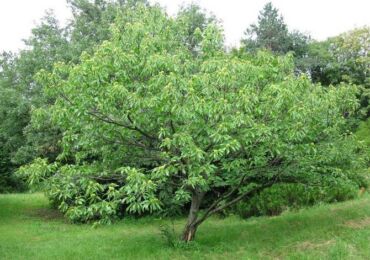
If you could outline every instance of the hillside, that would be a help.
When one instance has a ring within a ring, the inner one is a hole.
[[[325,259],[370,259],[370,244],[370,196],[366,195],[357,200],[331,205],[323,205],[294,212],[287,212],[277,217],[267,217],[242,220],[236,217],[229,217],[225,219],[211,218],[200,228],[196,241],[187,246],[181,246],[174,248],[169,247],[160,236],[159,226],[171,221],[150,218],[137,220],[131,219],[122,221],[109,226],[101,226],[94,228],[89,225],[75,225],[68,223],[58,212],[51,210],[45,197],[41,194],[15,194],[11,195],[0,195],[0,254],[2,259],[187,259]],[[182,218],[173,222],[178,233],[184,222]]]

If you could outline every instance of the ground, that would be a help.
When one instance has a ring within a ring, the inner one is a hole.
[[[187,246],[181,245],[174,248],[168,246],[160,234],[159,226],[166,223],[171,224],[170,220],[147,218],[136,220],[132,219],[124,220],[109,226],[101,226],[94,228],[90,225],[78,225],[69,223],[56,211],[50,208],[46,199],[41,193],[34,194],[22,194],[0,195],[0,259],[158,259],[318,259],[370,259],[370,195],[364,195],[360,198],[352,201],[330,205],[322,205],[294,212],[287,212],[277,217],[264,217],[245,220],[232,216],[224,219],[215,217],[207,221],[200,227],[195,242]],[[176,219],[174,223],[175,228],[179,233],[184,223],[185,219]]]

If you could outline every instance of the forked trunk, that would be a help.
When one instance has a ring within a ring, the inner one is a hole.
[[[187,242],[191,241],[195,238],[195,234],[197,229],[197,226],[195,225],[186,225],[185,230],[184,229],[182,240]]]
[[[187,242],[192,241],[195,237],[196,232],[198,226],[197,221],[199,209],[204,195],[204,192],[196,191],[194,191],[192,195],[192,199],[191,206],[189,212],[187,223],[183,232],[182,240]]]

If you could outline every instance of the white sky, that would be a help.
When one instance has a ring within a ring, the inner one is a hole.
[[[330,36],[334,36],[340,33],[351,29],[357,26],[370,25],[370,0],[272,0],[273,5],[278,8],[283,15],[290,30],[297,29],[303,32],[310,33],[315,39],[322,40]],[[24,46],[22,40],[30,35],[31,28],[35,26],[39,20],[44,14],[46,9],[53,9],[63,25],[71,15],[65,0],[0,0],[0,51],[7,50],[15,51]],[[216,15],[222,21],[224,28],[227,45],[237,45],[245,30],[249,25],[257,20],[258,12],[268,0],[155,0],[151,0],[152,3],[157,2],[164,6],[170,14],[175,14],[181,4],[194,2]]]

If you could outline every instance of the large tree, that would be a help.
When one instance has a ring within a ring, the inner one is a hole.
[[[42,73],[38,76],[48,94],[57,100],[50,108],[53,120],[63,131],[63,153],[60,159],[69,158],[69,163],[60,168],[55,164],[48,166],[45,160],[37,160],[34,165],[22,169],[23,174],[30,175],[31,180],[52,178],[49,195],[59,198],[60,208],[70,215],[83,214],[96,217],[94,209],[111,214],[121,205],[125,205],[127,211],[134,214],[157,210],[171,204],[184,206],[189,204],[188,218],[182,237],[185,241],[193,240],[198,226],[210,216],[277,183],[300,183],[319,185],[322,178],[345,178],[360,171],[351,134],[346,132],[344,113],[348,114],[356,108],[355,88],[350,86],[325,89],[312,83],[305,77],[296,77],[293,72],[292,56],[276,57],[262,52],[252,59],[234,56],[223,51],[223,40],[219,28],[211,23],[204,30],[196,29],[201,38],[199,55],[194,55],[183,40],[188,33],[188,27],[177,20],[167,17],[161,9],[141,7],[125,12],[112,28],[112,39],[103,43],[93,55],[83,54],[80,65],[72,66],[58,63],[53,73]],[[75,204],[69,208],[72,194],[77,194]],[[87,188],[88,192],[74,192],[82,186]],[[60,193],[60,183],[64,183],[64,191]],[[88,208],[92,200],[96,204]]]

